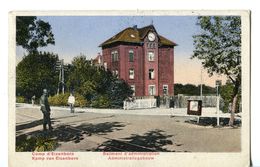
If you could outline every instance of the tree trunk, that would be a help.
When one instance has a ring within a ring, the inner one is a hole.
[[[233,126],[234,122],[235,114],[237,106],[238,99],[239,89],[239,85],[240,85],[238,81],[236,81],[235,88],[234,86],[233,93],[232,106],[230,118],[229,122],[229,126]]]
[[[229,122],[229,126],[232,126],[234,123],[235,114],[238,98],[238,94],[236,94],[233,98],[232,105],[231,114]]]

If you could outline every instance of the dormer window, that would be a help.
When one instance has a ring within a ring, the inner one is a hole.
[[[135,38],[135,35],[133,34],[131,34],[130,37]]]

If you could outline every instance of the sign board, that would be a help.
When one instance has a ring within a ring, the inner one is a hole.
[[[222,81],[220,80],[216,80],[215,83],[216,86],[221,86],[222,85]]]
[[[189,115],[201,115],[202,107],[202,100],[188,100],[187,113]]]

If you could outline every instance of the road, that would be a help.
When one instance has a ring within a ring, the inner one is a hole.
[[[55,151],[149,151],[172,152],[237,152],[241,150],[241,128],[233,128],[229,127],[215,128],[211,126],[204,126],[188,123],[189,117],[178,116],[174,116],[169,112],[171,114],[154,114],[165,112],[158,109],[153,113],[150,109],[150,114],[133,114],[139,111],[128,111],[129,114],[123,110],[118,110],[116,112],[109,110],[101,110],[98,112],[91,109],[77,109],[75,113],[70,113],[69,108],[51,107],[52,111],[51,116],[54,129],[52,133],[55,138],[60,144]],[[16,135],[36,135],[42,132],[42,114],[37,106],[32,107],[28,105],[17,104],[16,109]],[[143,111],[139,113],[149,112],[149,110]]]

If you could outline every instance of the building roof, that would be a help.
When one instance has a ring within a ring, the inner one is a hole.
[[[123,30],[117,34],[107,40],[101,44],[100,43],[100,47],[108,46],[117,42],[137,43],[141,44],[150,30],[155,31],[158,35],[159,39],[159,43],[162,47],[162,45],[167,46],[174,46],[178,45],[174,42],[158,34],[155,29],[153,25],[151,25],[144,27],[140,28],[134,27],[129,27]]]

